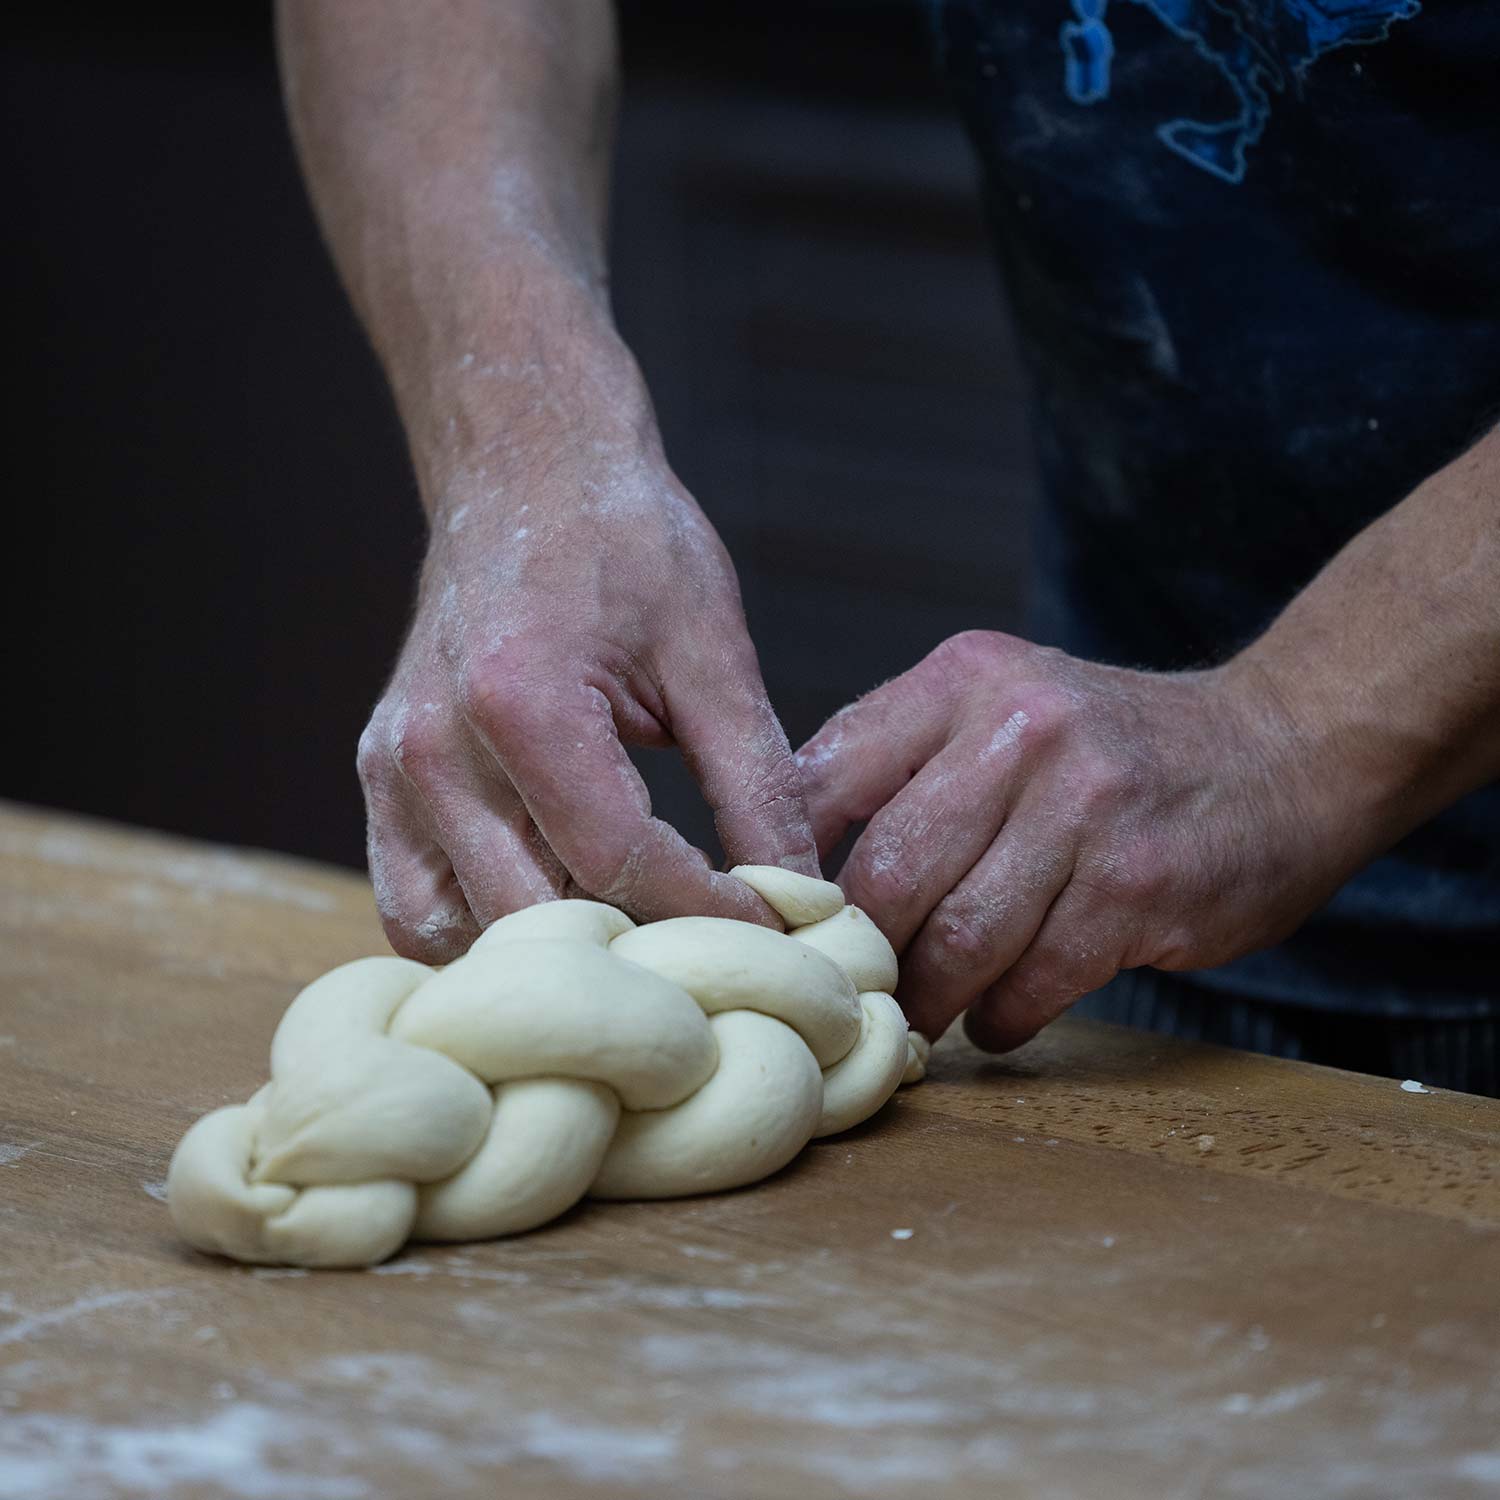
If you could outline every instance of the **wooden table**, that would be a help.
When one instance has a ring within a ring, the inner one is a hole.
[[[369,1274],[243,1269],[184,1250],[161,1202],[169,1151],[192,1118],[262,1082],[272,1026],[298,985],[333,963],[383,948],[366,884],[346,873],[13,808],[0,818],[0,1497],[31,1500],[127,1495],[353,1500],[368,1496],[780,1496],[1255,1497],[1475,1496],[1500,1494],[1500,1103],[1065,1020],[1016,1056],[990,1061],[956,1040],[939,1047],[930,1079],[852,1135],[815,1146],[773,1182],[735,1194],[675,1202],[587,1206],[545,1231],[508,1242],[415,1250]]]

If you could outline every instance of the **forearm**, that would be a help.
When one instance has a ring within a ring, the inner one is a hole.
[[[1265,690],[1284,731],[1287,763],[1299,767],[1313,820],[1327,819],[1368,858],[1454,800],[1500,774],[1500,433],[1492,433],[1352,540],[1288,607],[1267,633],[1224,669],[1252,691]]]
[[[613,15],[609,0],[456,0],[425,6],[398,0],[280,0],[278,34],[289,115],[315,208],[341,275],[387,371],[427,495],[440,488],[455,457],[497,448],[516,427],[544,421],[560,390],[575,393],[581,405],[635,409],[643,399],[633,365],[614,333],[606,300],[605,221],[616,69]]]

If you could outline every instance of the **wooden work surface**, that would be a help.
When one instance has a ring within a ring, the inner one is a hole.
[[[779,1496],[1256,1497],[1475,1496],[1500,1494],[1500,1103],[1066,1021],[1013,1057],[990,1061],[955,1040],[938,1048],[931,1077],[850,1136],[819,1145],[765,1186],[703,1200],[585,1207],[547,1230],[512,1241],[413,1251],[370,1274],[249,1270],[189,1253],[175,1241],[161,1196],[170,1149],[193,1117],[260,1084],[273,1025],[298,986],[328,966],[383,947],[366,884],[348,874],[10,808],[0,821],[0,1496],[10,1500],[126,1495],[352,1500],[367,1496]]]

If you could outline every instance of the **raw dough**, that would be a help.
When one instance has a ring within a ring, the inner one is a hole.
[[[788,933],[716,918],[679,918],[642,926],[603,903],[573,899],[534,906],[496,921],[462,959],[440,971],[395,957],[358,959],[315,980],[290,1005],[272,1041],[270,1082],[248,1102],[200,1118],[179,1143],[168,1176],[168,1202],[178,1230],[192,1245],[244,1261],[316,1266],[364,1266],[385,1259],[409,1238],[464,1240],[516,1233],[547,1223],[582,1198],[656,1198],[739,1187],[778,1171],[812,1139],[845,1130],[872,1115],[900,1084],[922,1077],[928,1044],[908,1031],[894,999],[896,957],[878,928],[831,884],[768,866],[733,870],[783,918]]]

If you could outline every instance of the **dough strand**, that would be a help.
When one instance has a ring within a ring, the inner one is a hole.
[[[466,1240],[518,1233],[546,1224],[584,1198],[660,1198],[746,1186],[782,1168],[814,1138],[846,1130],[876,1113],[901,1083],[922,1077],[928,1043],[909,1032],[893,997],[897,961],[883,933],[831,883],[765,865],[733,871],[779,914],[788,932],[718,918],[676,918],[641,926],[603,902],[570,899],[534,906],[494,922],[464,957],[440,971],[395,957],[358,959],[316,979],[290,1004],[271,1043],[271,1081],[245,1104],[216,1110],[193,1124],[175,1150],[168,1177],[168,1203],[179,1233],[193,1246],[248,1262],[328,1267],[374,1265],[410,1239]]]

